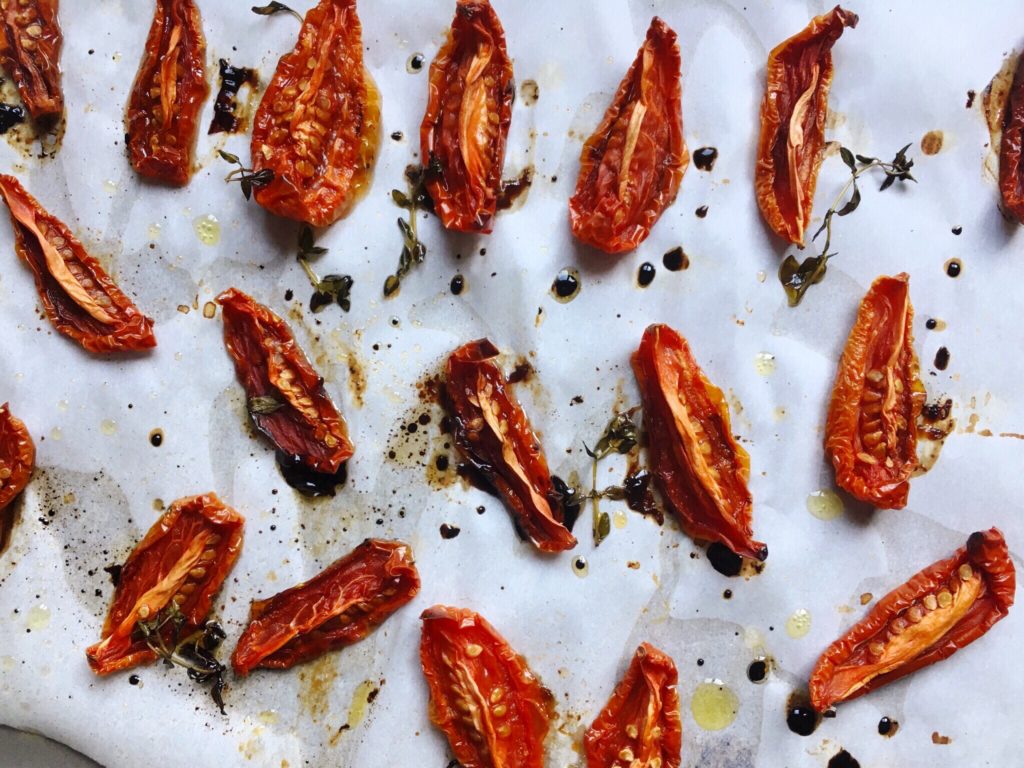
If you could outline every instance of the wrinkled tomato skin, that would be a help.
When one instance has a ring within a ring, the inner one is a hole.
[[[432,723],[445,734],[455,757],[464,768],[544,768],[544,741],[555,715],[553,696],[530,670],[526,662],[486,620],[472,610],[436,605],[423,612],[420,659],[430,693],[429,714]]]
[[[633,355],[632,364],[641,392],[651,471],[662,494],[685,532],[693,538],[720,542],[738,555],[765,560],[768,547],[752,538],[752,499],[747,483],[749,476],[749,456],[732,435],[728,406],[722,391],[708,380],[696,362],[685,339],[666,325],[652,325],[645,331],[640,347]],[[692,433],[683,428],[683,423],[692,425]]]
[[[0,406],[0,553],[4,552],[13,524],[13,511],[6,510],[28,483],[34,468],[35,452],[34,444],[25,424],[11,413],[8,402]]]
[[[0,39],[0,64],[13,80],[31,117],[42,124],[55,123],[63,115],[64,107],[60,63],[63,36],[58,15],[58,0],[29,0],[25,2],[11,0],[0,8],[0,21],[2,28]]]
[[[488,0],[457,0],[456,12],[448,39],[431,65],[428,89],[428,103],[420,131],[421,154],[426,172],[426,186],[437,214],[447,229],[466,232],[490,233],[501,187],[505,148],[515,92],[512,63],[508,56],[502,26]]]
[[[205,73],[205,40],[199,11],[193,0],[157,0],[155,13],[140,65],[128,102],[125,121],[129,156],[133,169],[142,176],[177,186],[188,184],[192,171],[192,155],[198,133],[200,111],[209,91]]]
[[[846,27],[857,27],[858,16],[836,5],[831,12],[814,18],[805,29],[775,47],[768,57],[766,90],[760,109],[761,128],[755,173],[756,196],[764,221],[780,238],[802,247],[810,220],[818,172],[823,158],[825,125],[828,109],[828,98],[834,71],[831,50]]]
[[[244,675],[257,668],[285,669],[361,640],[418,593],[420,582],[410,547],[402,542],[367,539],[352,552],[309,580],[266,599],[254,601],[251,607],[250,622],[243,633],[232,657],[232,666],[237,674]]]
[[[965,545],[948,558],[928,566],[880,600],[869,613],[823,653],[812,671],[809,687],[812,705],[822,713],[838,702],[850,700],[948,657],[985,634],[993,625],[1007,615],[1015,597],[1015,569],[1001,531],[993,528],[971,534]],[[875,652],[901,640],[908,645],[897,664],[884,664]],[[928,628],[927,622],[934,622],[935,629],[927,636],[921,631]]]
[[[499,350],[488,340],[482,339],[465,344],[450,355],[446,368],[445,403],[450,416],[456,447],[465,459],[489,481],[509,506],[518,531],[543,552],[559,552],[573,548],[577,542],[565,525],[559,496],[551,479],[545,455],[522,407],[506,390],[508,381],[493,361]],[[498,412],[484,406],[484,401],[494,404]]]
[[[679,698],[677,690],[678,674],[672,658],[646,642],[638,647],[625,675],[616,687],[611,698],[583,737],[587,768],[623,768],[622,753],[627,750],[642,766],[659,765],[663,768],[679,768],[681,760],[682,731]]]
[[[362,35],[355,0],[323,0],[306,14],[295,49],[281,58],[256,112],[251,143],[253,171],[271,170],[274,180],[254,192],[257,202],[270,212],[319,227],[326,226],[345,215],[368,188],[380,140],[380,95],[363,63]]]
[[[690,158],[683,134],[681,103],[681,58],[675,32],[659,18],[654,17],[636,59],[624,77],[600,125],[585,143],[580,157],[580,171],[575,192],[568,204],[572,233],[580,240],[610,254],[632,251],[644,240],[665,209],[674,201]]]
[[[825,451],[835,470],[837,485],[856,498],[881,508],[900,509],[906,505],[912,472],[917,468],[917,424],[926,396],[919,375],[918,359],[913,349],[913,311],[909,296],[909,275],[902,273],[893,277],[880,277],[874,282],[862,301],[840,362],[831,398],[826,426]]]
[[[353,447],[348,435],[347,425],[324,388],[322,377],[316,372],[295,340],[289,327],[279,316],[241,291],[231,288],[216,298],[222,309],[225,345],[234,362],[237,378],[245,390],[250,406],[248,410],[255,425],[282,453],[299,458],[304,465],[317,472],[332,474],[353,455]],[[255,398],[272,398],[281,404],[272,413],[258,413],[251,405]]]
[[[0,175],[0,193],[9,208],[15,232],[15,248],[18,255],[31,268],[45,312],[58,331],[76,341],[90,352],[103,353],[144,350],[156,346],[152,320],[144,315],[118,288],[96,260],[88,254],[66,225],[43,209],[13,176]],[[66,287],[70,285],[81,296],[77,299]],[[54,271],[55,264],[64,272],[63,276]]]
[[[244,518],[212,493],[180,499],[174,502],[136,546],[123,565],[101,636],[102,640],[86,649],[87,660],[95,673],[103,675],[153,660],[156,656],[136,629],[138,620],[151,621],[174,600],[185,619],[179,635],[183,638],[203,625],[210,610],[213,600],[241,552]]]
[[[1018,59],[1006,107],[1004,112],[1000,148],[999,173],[1000,189],[1004,207],[1024,224],[1024,153],[1024,54]]]

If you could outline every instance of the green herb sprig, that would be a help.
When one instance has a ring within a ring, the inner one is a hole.
[[[301,22],[303,22],[303,16],[293,9],[282,3],[275,0],[264,6],[255,6],[251,7],[251,11],[258,15],[268,16],[283,12],[291,14]]]
[[[310,310],[315,313],[335,302],[347,313],[351,308],[351,290],[354,281],[350,275],[328,274],[321,279],[309,262],[327,253],[328,249],[315,245],[312,229],[305,225],[299,232],[297,260],[305,272],[314,290],[309,303]]]
[[[881,169],[885,175],[878,191],[885,191],[897,181],[917,181],[910,172],[915,162],[905,155],[911,145],[907,144],[897,152],[893,160],[889,162],[854,153],[846,147],[840,147],[840,156],[852,174],[825,215],[821,225],[812,238],[813,242],[824,230],[826,234],[823,248],[819,254],[805,258],[801,263],[792,255],[788,255],[779,267],[779,278],[786,292],[790,306],[797,306],[810,286],[818,283],[825,277],[828,261],[838,253],[830,251],[832,235],[833,218],[847,216],[859,207],[861,195],[857,180],[864,174],[874,169]]]
[[[239,182],[244,198],[249,201],[253,190],[266,186],[274,179],[274,173],[272,169],[266,168],[257,172],[243,166],[238,156],[220,149],[219,154],[222,159],[238,166],[225,177],[226,182]]]
[[[621,499],[625,497],[625,492],[620,487],[614,486],[598,491],[597,486],[597,469],[599,461],[612,453],[626,455],[639,444],[639,430],[634,418],[640,408],[636,406],[613,416],[592,451],[584,442],[584,448],[588,456],[592,457],[592,489],[588,496],[592,501],[592,522],[595,548],[610,534],[611,522],[609,514],[600,510],[599,499],[603,497]]]
[[[393,188],[391,195],[393,202],[398,206],[408,212],[408,221],[398,217],[397,224],[404,240],[397,271],[386,278],[383,289],[384,297],[389,298],[397,293],[401,285],[401,281],[411,270],[414,266],[423,262],[427,251],[426,246],[419,240],[417,232],[417,211],[431,207],[430,199],[426,192],[424,181],[425,172],[417,168],[408,168],[405,173],[408,183],[408,194]]]

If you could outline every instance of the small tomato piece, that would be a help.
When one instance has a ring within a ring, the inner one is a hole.
[[[507,379],[493,361],[499,351],[489,340],[483,339],[465,344],[450,355],[446,368],[446,403],[451,419],[456,446],[465,459],[491,483],[510,507],[517,530],[543,552],[558,552],[573,548],[577,542],[565,525],[559,496],[551,479],[545,455],[522,407],[506,390]]]
[[[86,649],[87,660],[95,673],[103,675],[154,660],[158,656],[150,648],[137,626],[138,621],[151,621],[173,602],[184,619],[180,632],[183,638],[202,626],[210,610],[212,602],[241,551],[244,519],[239,513],[227,506],[213,493],[176,500],[135,547],[124,564],[102,632],[101,641]]]
[[[1020,222],[1024,223],[1024,145],[1024,55],[1018,57],[1016,68],[1003,117],[999,165],[999,182],[1003,204]]]
[[[681,58],[675,32],[659,18],[655,16],[634,62],[624,77],[601,123],[583,147],[576,190],[569,203],[570,222],[573,234],[580,240],[609,253],[633,251],[646,237],[665,209],[674,201],[690,158],[683,134],[681,106]]]
[[[272,171],[273,180],[257,187],[254,195],[258,203],[273,213],[320,227],[328,225],[345,215],[368,188],[380,138],[380,95],[369,73],[364,66],[362,36],[355,0],[323,0],[306,14],[295,49],[281,58],[255,115],[251,146],[253,172]]]
[[[250,622],[243,633],[232,657],[232,666],[237,674],[244,675],[257,668],[286,669],[332,650],[359,642],[398,609],[413,599],[419,590],[420,582],[410,547],[402,542],[367,539],[354,550],[311,579],[266,599],[253,601],[250,612]]]
[[[13,523],[12,514],[7,511],[8,507],[26,486],[34,469],[35,447],[30,435],[24,423],[10,412],[9,403],[4,403],[0,408],[0,554],[5,549]]]
[[[752,539],[752,498],[747,485],[749,477],[749,456],[732,435],[728,406],[721,390],[709,381],[695,360],[685,339],[666,325],[651,325],[645,332],[640,346],[631,359],[641,394],[651,471],[662,494],[685,532],[694,538],[722,543],[738,555],[763,560],[767,557],[767,546]]]
[[[680,768],[682,732],[679,698],[676,687],[678,679],[676,666],[670,657],[647,642],[638,647],[625,675],[616,687],[611,698],[584,736],[584,747],[588,768],[620,768],[624,765],[657,766],[664,768]]]
[[[0,175],[0,193],[9,208],[15,232],[15,250],[31,269],[46,313],[58,331],[73,339],[92,352],[137,351],[157,346],[151,321],[118,288],[96,260],[88,254],[66,225],[41,207],[13,176]]]
[[[837,485],[856,498],[882,508],[899,509],[905,506],[909,492],[909,480],[918,463],[916,450],[917,424],[926,396],[919,374],[918,360],[913,348],[913,311],[909,296],[909,275],[903,274],[876,279],[862,301],[840,362],[833,390],[826,424],[825,451],[835,470]]]
[[[553,696],[530,670],[526,662],[484,618],[470,610],[437,605],[423,611],[420,660],[430,693],[429,714],[431,722],[446,735],[455,758],[465,768],[544,768],[544,742],[555,714]]]
[[[501,187],[505,148],[515,92],[512,64],[508,56],[502,25],[488,0],[457,0],[456,12],[448,38],[431,65],[427,108],[420,130],[421,152],[425,169],[426,186],[437,214],[446,228],[466,232],[490,232]]]
[[[61,79],[60,58],[63,41],[63,36],[58,16],[58,0],[11,0],[0,7],[0,63],[15,83],[21,98],[33,119],[42,123],[55,123],[64,113],[64,101]]]
[[[755,173],[756,196],[764,221],[779,237],[802,247],[810,220],[818,173],[823,157],[825,124],[828,108],[828,98],[834,71],[831,50],[846,27],[857,27],[858,16],[836,5],[829,13],[815,17],[805,29],[775,47],[768,57],[766,90],[760,109],[761,129]]]
[[[155,13],[141,61],[128,102],[125,121],[128,152],[132,166],[142,176],[176,185],[187,184],[192,172],[192,155],[198,133],[199,115],[209,90],[205,75],[205,43],[199,11],[193,0],[157,0]]]
[[[1001,532],[993,527],[987,531],[972,533],[965,545],[948,558],[928,566],[880,600],[867,615],[824,652],[812,671],[809,687],[812,705],[821,713],[840,701],[850,700],[945,658],[979,638],[1007,614],[1014,601],[1015,569]]]

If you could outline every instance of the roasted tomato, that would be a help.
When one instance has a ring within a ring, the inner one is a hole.
[[[756,197],[765,222],[779,237],[802,247],[810,220],[819,167],[823,158],[825,124],[828,108],[828,97],[833,75],[832,48],[846,27],[856,27],[858,16],[836,5],[831,12],[814,18],[804,30],[775,47],[768,57],[766,90],[760,113],[761,129],[755,174]]]
[[[679,699],[676,687],[678,679],[676,666],[671,658],[650,644],[644,643],[639,646],[624,677],[616,687],[611,699],[585,734],[584,745],[588,768],[620,768],[633,765],[646,767],[679,768],[681,760],[681,744],[682,734]]]
[[[635,61],[626,74],[601,123],[583,147],[576,190],[569,203],[570,220],[573,233],[578,239],[609,253],[620,253],[633,250],[645,239],[662,213],[674,200],[690,159],[683,135],[681,104],[681,60],[676,35],[660,18],[654,17]]]
[[[231,659],[236,674],[244,675],[257,668],[285,669],[361,640],[399,608],[412,600],[419,590],[420,582],[408,545],[395,541],[368,539],[351,552],[308,581],[266,599],[253,601],[249,621]]]
[[[157,346],[151,322],[118,288],[96,260],[88,254],[66,225],[43,209],[13,176],[0,175],[0,193],[9,208],[15,232],[16,253],[31,267],[46,313],[58,331],[77,341],[89,351],[98,353],[145,349]]]
[[[327,226],[346,214],[367,189],[379,144],[380,128],[380,95],[363,63],[363,44],[355,0],[323,0],[305,15],[296,49],[282,57],[255,115],[251,149],[254,172],[271,169],[274,179],[254,192],[257,202],[272,213],[318,226]]]
[[[921,571],[880,600],[868,615],[828,648],[817,662],[810,679],[811,704],[821,713],[838,702],[852,699],[947,657],[980,637],[1007,614],[1014,601],[1015,569],[1001,532],[993,527],[989,531],[972,533],[966,544],[947,559],[939,561]]]
[[[571,549],[577,542],[565,525],[560,496],[554,487],[543,451],[520,404],[506,392],[507,379],[493,361],[499,351],[488,339],[469,342],[452,353],[447,362],[446,404],[450,413],[456,446],[467,461],[486,478],[502,496],[511,509],[517,530],[544,552],[557,552]]]
[[[164,611],[175,610],[185,619],[179,634],[186,636],[204,624],[214,598],[241,551],[244,518],[211,493],[176,500],[136,546],[124,564],[102,632],[102,640],[85,650],[90,665],[97,674],[106,674],[156,659],[157,655],[150,647],[137,626],[138,621],[152,621]]]
[[[193,0],[157,0],[155,14],[126,110],[126,140],[132,167],[142,176],[177,185],[186,185],[192,173],[192,154],[198,132],[199,114],[209,90],[205,75],[205,44],[199,11]]]
[[[732,435],[728,407],[722,392],[707,379],[695,360],[685,339],[666,325],[651,325],[645,332],[639,349],[631,359],[641,394],[651,471],[662,494],[684,530],[693,538],[720,542],[738,555],[763,560],[767,557],[767,546],[752,539],[752,498],[747,486],[749,475],[749,456]]]
[[[34,444],[28,431],[23,422],[11,414],[8,403],[4,403],[0,408],[0,553],[2,553],[7,543],[13,521],[11,512],[6,509],[26,486],[33,471],[35,452]]]
[[[431,720],[446,736],[456,759],[465,768],[544,768],[544,741],[555,713],[553,696],[532,673],[526,663],[483,617],[470,610],[437,605],[424,611],[420,652],[421,663],[430,693],[429,715]]]
[[[835,469],[837,484],[856,498],[882,508],[898,509],[904,507],[908,498],[910,476],[918,466],[916,448],[917,424],[926,396],[919,374],[918,361],[913,349],[912,310],[909,295],[909,275],[902,273],[894,277],[880,277],[875,281],[862,301],[839,365],[826,423],[825,451]]]
[[[999,176],[1001,194],[1004,206],[1024,224],[1024,156],[1024,88],[1024,54],[1018,58],[1015,72],[1003,117],[1002,134],[1000,148]]]
[[[0,38],[0,63],[15,83],[21,98],[33,119],[45,124],[57,121],[63,114],[64,100],[61,82],[60,58],[63,38],[58,16],[58,0],[9,0],[0,5],[0,22],[3,28]]]
[[[426,171],[426,185],[436,212],[446,228],[466,232],[490,232],[501,187],[505,147],[515,92],[512,64],[508,56],[502,26],[488,0],[457,0],[456,12],[449,37],[430,67],[428,104],[420,130],[421,154]]]

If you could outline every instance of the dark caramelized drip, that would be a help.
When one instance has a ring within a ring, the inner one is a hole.
[[[17,124],[23,123],[25,119],[25,114],[23,108],[19,106],[4,103],[0,103],[0,134],[5,133]]]
[[[248,84],[255,89],[257,82],[256,72],[252,69],[232,66],[224,59],[219,59],[221,85],[214,106],[214,113],[208,133],[212,134],[224,132],[233,133],[239,129],[240,122],[236,113],[237,105],[236,97],[238,92],[243,85]]]
[[[519,176],[513,179],[503,181],[500,191],[497,198],[497,210],[507,210],[531,187],[534,171],[533,167],[528,167],[521,172]]]
[[[664,515],[662,511],[657,505],[651,486],[651,476],[647,471],[640,470],[629,473],[623,483],[626,504],[631,510],[653,518],[661,525],[664,521]]]
[[[742,566],[742,557],[733,552],[724,545],[718,542],[714,542],[708,546],[707,553],[708,559],[716,571],[728,577],[734,577],[740,574]]]
[[[277,462],[284,479],[289,485],[303,495],[311,497],[334,496],[336,486],[344,484],[347,478],[347,466],[343,463],[334,474],[317,472],[304,463],[301,457],[296,455],[290,456],[278,451],[277,456]]]
[[[513,384],[520,383],[529,379],[533,373],[533,367],[529,362],[524,360],[518,363],[513,369],[507,378],[508,383]]]

